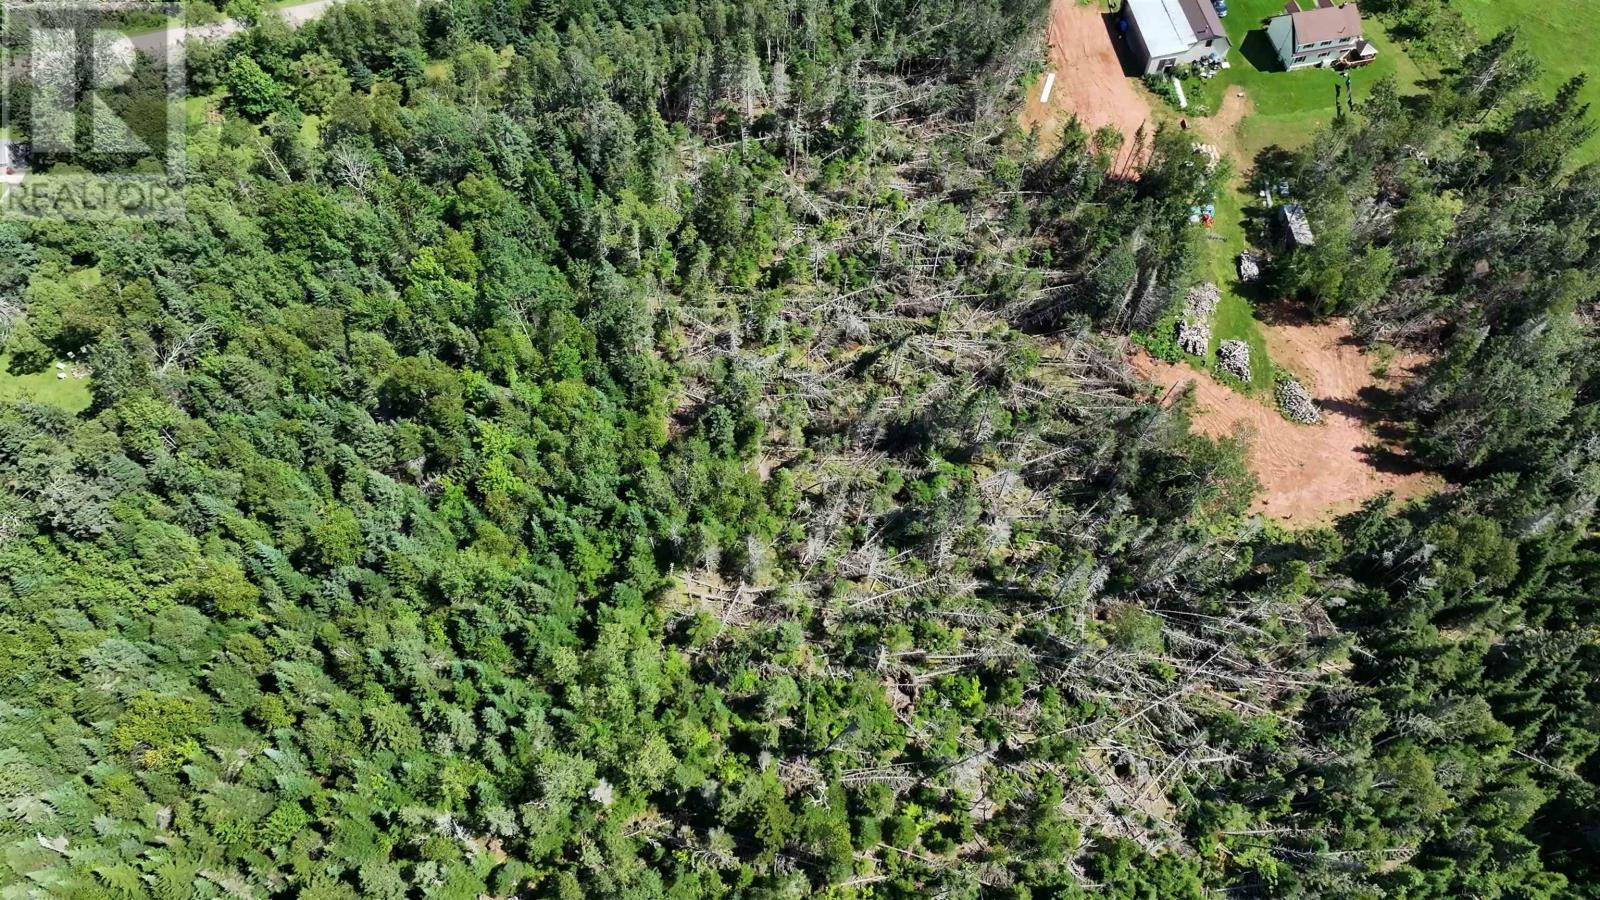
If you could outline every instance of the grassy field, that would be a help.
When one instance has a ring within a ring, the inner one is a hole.
[[[1252,392],[1270,391],[1272,387],[1272,365],[1264,334],[1254,314],[1253,302],[1242,290],[1237,278],[1236,259],[1247,247],[1244,185],[1241,177],[1236,175],[1217,187],[1215,226],[1205,235],[1206,278],[1219,286],[1221,298],[1213,320],[1213,335],[1207,362],[1214,363],[1217,348],[1222,340],[1236,339],[1245,341],[1250,346],[1252,377],[1248,389]]]
[[[1255,112],[1243,120],[1239,129],[1239,149],[1251,157],[1262,149],[1275,144],[1292,148],[1302,144],[1335,115],[1335,85],[1343,79],[1331,70],[1317,69],[1284,72],[1265,32],[1266,20],[1283,12],[1283,0],[1230,0],[1230,13],[1223,21],[1234,47],[1228,56],[1232,67],[1205,83],[1200,92],[1201,101],[1212,111],[1219,110],[1226,93],[1243,87],[1253,101]],[[1371,65],[1352,73],[1352,83],[1359,99],[1364,89],[1385,77],[1394,76],[1403,89],[1415,85],[1424,74],[1387,34],[1379,23],[1368,17],[1366,35],[1379,49],[1379,58]]]
[[[70,377],[59,379],[53,366],[40,373],[16,374],[11,373],[9,355],[0,355],[0,401],[8,402],[22,400],[55,406],[73,414],[81,412],[89,407],[91,400],[88,379]]]
[[[1517,26],[1521,43],[1540,63],[1543,69],[1539,85],[1546,93],[1552,93],[1573,75],[1586,70],[1591,77],[1583,92],[1583,99],[1592,106],[1591,116],[1600,111],[1600,30],[1594,26],[1592,16],[1600,7],[1595,0],[1454,0],[1455,7],[1484,41],[1508,27]],[[1579,164],[1600,160],[1600,137],[1590,139],[1577,153],[1575,162]]]

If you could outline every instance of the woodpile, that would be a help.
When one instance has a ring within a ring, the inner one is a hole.
[[[1240,340],[1224,340],[1218,346],[1217,365],[1220,370],[1247,382],[1251,380],[1250,353],[1248,344]]]
[[[1320,410],[1302,384],[1297,380],[1283,375],[1277,383],[1275,390],[1277,402],[1286,416],[1293,421],[1303,424],[1318,424],[1321,420]]]
[[[1237,262],[1240,282],[1247,283],[1255,282],[1260,276],[1260,261],[1254,253],[1246,251],[1240,253]]]
[[[1177,342],[1185,352],[1202,357],[1208,353],[1211,334],[1211,318],[1220,300],[1220,289],[1214,284],[1207,282],[1193,287],[1186,296],[1184,310],[1177,326]]]

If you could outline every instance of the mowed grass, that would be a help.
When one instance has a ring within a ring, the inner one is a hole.
[[[1336,86],[1343,84],[1343,74],[1315,68],[1284,72],[1265,30],[1267,21],[1283,12],[1284,0],[1229,0],[1230,13],[1223,21],[1230,37],[1229,68],[1206,82],[1187,82],[1191,93],[1211,114],[1221,110],[1225,97],[1242,89],[1250,99],[1252,112],[1241,120],[1228,149],[1234,152],[1235,172],[1217,185],[1215,223],[1204,235],[1201,279],[1214,282],[1222,295],[1213,319],[1212,340],[1206,360],[1186,355],[1191,365],[1215,372],[1216,349],[1223,340],[1240,339],[1250,347],[1252,378],[1246,386],[1223,376],[1222,380],[1253,394],[1270,394],[1273,387],[1273,365],[1262,324],[1256,317],[1251,287],[1238,283],[1237,258],[1248,246],[1249,205],[1256,202],[1245,176],[1260,151],[1274,145],[1292,149],[1303,145],[1336,116]],[[1389,35],[1377,19],[1365,17],[1365,36],[1380,48],[1376,62],[1351,72],[1351,82],[1357,101],[1381,79],[1393,77],[1403,92],[1413,89],[1426,74]]]
[[[1542,70],[1538,85],[1546,95],[1551,95],[1572,76],[1586,71],[1590,77],[1581,96],[1591,107],[1591,118],[1600,113],[1600,28],[1595,23],[1595,14],[1600,12],[1600,0],[1454,0],[1454,5],[1483,40],[1487,40],[1509,27],[1517,27],[1519,34],[1519,43],[1539,61]],[[1592,138],[1576,151],[1573,162],[1579,165],[1600,160],[1600,136]]]
[[[1250,156],[1269,146],[1300,147],[1335,117],[1335,89],[1344,79],[1332,70],[1315,68],[1284,72],[1265,30],[1267,20],[1283,12],[1284,0],[1230,0],[1230,13],[1223,21],[1233,45],[1227,58],[1232,66],[1204,84],[1201,94],[1208,109],[1215,113],[1229,92],[1243,88],[1253,101],[1255,112],[1240,123],[1239,148]],[[1372,65],[1351,71],[1352,84],[1358,101],[1371,86],[1386,77],[1394,77],[1403,91],[1415,86],[1425,74],[1388,35],[1379,21],[1368,15],[1365,20],[1365,36],[1379,48],[1379,56]]]
[[[1247,248],[1244,185],[1241,177],[1233,175],[1217,186],[1215,225],[1204,237],[1207,278],[1220,288],[1221,298],[1214,316],[1208,364],[1214,365],[1217,349],[1221,341],[1235,339],[1244,341],[1250,348],[1252,378],[1247,387],[1250,392],[1270,391],[1272,387],[1272,365],[1264,332],[1254,314],[1254,305],[1241,288],[1237,275],[1237,257]]]
[[[0,402],[26,401],[54,406],[72,414],[77,414],[87,409],[92,401],[88,379],[71,377],[59,378],[53,366],[42,372],[23,374],[12,374],[10,354],[0,355]]]

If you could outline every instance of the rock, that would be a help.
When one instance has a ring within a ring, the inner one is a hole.
[[[1248,345],[1241,340],[1224,340],[1218,346],[1217,365],[1220,370],[1247,382],[1251,380],[1250,353]]]

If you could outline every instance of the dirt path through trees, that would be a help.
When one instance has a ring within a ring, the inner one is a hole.
[[[1090,133],[1109,124],[1124,135],[1125,146],[1131,146],[1139,128],[1155,129],[1148,99],[1133,80],[1127,77],[1118,56],[1117,41],[1110,32],[1099,4],[1082,4],[1077,0],[1053,0],[1048,30],[1050,70],[1057,75],[1048,103],[1039,101],[1043,79],[1032,85],[1021,121],[1024,127],[1039,126],[1044,147],[1053,147],[1061,128],[1075,113]]]

